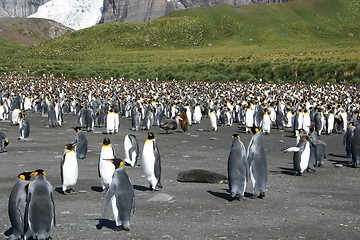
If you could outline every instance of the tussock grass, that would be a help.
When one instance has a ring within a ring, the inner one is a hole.
[[[5,55],[6,69],[27,70],[36,74],[51,74],[75,78],[100,76],[151,79],[158,78],[162,80],[176,79],[185,80],[229,81],[234,80],[249,81],[260,78],[266,81],[342,82],[359,83],[360,39],[360,14],[360,2],[356,0],[320,0],[318,1],[297,1],[281,4],[255,4],[244,6],[219,5],[214,7],[194,8],[173,12],[166,16],[146,23],[108,23],[73,32],[51,40],[45,41],[25,49],[20,49],[9,56]]]

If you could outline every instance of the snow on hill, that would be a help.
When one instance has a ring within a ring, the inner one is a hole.
[[[62,24],[75,30],[77,30],[93,26],[99,22],[102,16],[103,0],[52,0],[44,4],[39,7],[37,12],[29,16],[29,18],[42,18],[51,19],[56,21]]]

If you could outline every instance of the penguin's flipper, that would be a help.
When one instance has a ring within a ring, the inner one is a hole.
[[[56,226],[55,211],[55,206],[53,193],[51,190],[51,195],[50,195],[53,207],[53,225]]]
[[[287,152],[297,152],[301,150],[300,148],[296,147],[291,147],[283,151],[286,153]]]
[[[61,179],[61,183],[63,186],[63,167],[65,159],[65,157],[66,153],[64,153],[62,158],[61,160],[60,167]]]
[[[31,196],[31,192],[30,192],[27,194],[26,205],[24,219],[24,233],[26,237],[28,229],[29,228],[28,217],[29,204],[31,200],[32,194]],[[28,188],[28,185],[27,186]]]
[[[154,142],[154,148],[155,162],[154,171],[156,179],[158,179],[158,185],[159,183],[161,187],[160,181],[161,179],[161,161],[160,154],[156,145],[156,142]]]
[[[102,215],[104,216],[108,207],[111,202],[112,198],[116,196],[114,196],[115,194],[115,189],[112,184],[111,186],[110,184],[110,188],[107,191],[104,197],[102,209]]]

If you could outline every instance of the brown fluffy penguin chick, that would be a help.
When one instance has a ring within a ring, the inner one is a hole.
[[[184,132],[188,131],[190,126],[190,124],[187,116],[186,111],[182,111],[181,115],[180,113],[180,117],[182,120],[180,122],[181,127]]]

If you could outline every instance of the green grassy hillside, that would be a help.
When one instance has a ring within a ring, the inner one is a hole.
[[[2,70],[19,69],[35,71],[36,74],[49,73],[71,77],[90,77],[99,76],[108,77],[157,78],[164,80],[175,78],[189,80],[250,80],[254,78],[275,81],[338,82],[345,80],[357,83],[360,78],[359,54],[360,50],[360,0],[320,0],[318,1],[295,1],[283,4],[256,4],[244,6],[235,6],[221,5],[213,7],[187,9],[174,12],[164,17],[145,23],[107,23],[67,34],[57,38],[40,43],[14,54],[16,58],[8,58]]]

